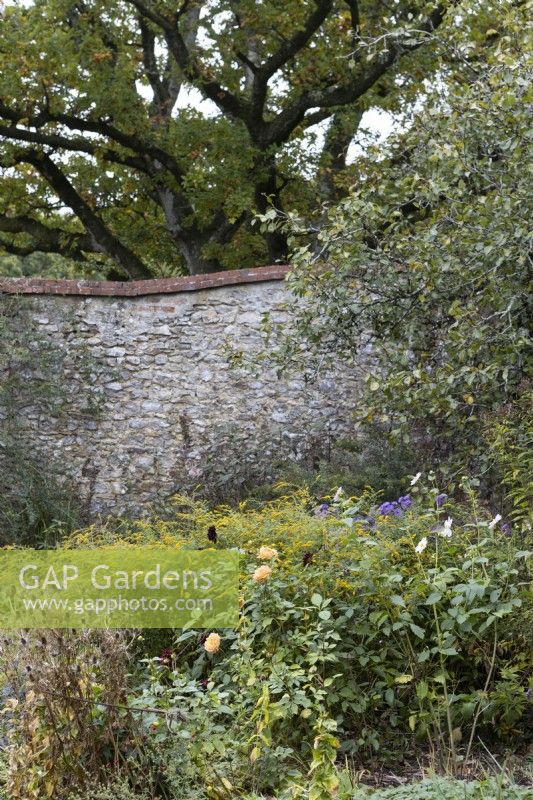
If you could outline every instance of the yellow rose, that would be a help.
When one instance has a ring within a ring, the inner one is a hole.
[[[266,580],[271,576],[272,572],[270,567],[266,565],[262,565],[256,569],[253,575],[253,580],[256,582],[261,582]]]
[[[278,556],[278,551],[275,549],[267,546],[263,546],[259,549],[257,557],[261,560],[270,560]]]
[[[204,649],[209,653],[213,654],[218,652],[220,648],[221,640],[221,636],[217,633],[213,632],[207,637],[204,643]]]

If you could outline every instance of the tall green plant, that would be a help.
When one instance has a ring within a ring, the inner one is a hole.
[[[291,215],[279,218],[273,210],[263,217],[263,225],[286,224],[291,232],[293,249],[291,285],[299,299],[294,308],[294,323],[274,357],[280,364],[315,353],[315,369],[327,369],[328,359],[344,358],[356,366],[362,359],[367,385],[358,406],[357,425],[380,424],[384,437],[418,447],[421,458],[452,476],[467,467],[490,485],[489,474],[496,461],[483,435],[489,420],[517,402],[529,381],[531,245],[530,222],[533,211],[530,174],[526,166],[532,157],[531,130],[533,61],[527,38],[529,3],[501,2],[483,44],[470,39],[465,28],[453,43],[455,57],[466,66],[462,80],[441,83],[430,91],[408,130],[391,140],[385,157],[382,150],[359,160],[360,178],[350,197],[332,209],[315,242],[304,222]]]

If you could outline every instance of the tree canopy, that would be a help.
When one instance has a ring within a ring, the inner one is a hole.
[[[500,2],[486,5],[494,22],[481,45],[459,29],[453,47],[466,66],[461,80],[443,83],[432,91],[410,128],[391,140],[386,151],[382,148],[359,161],[360,180],[349,196],[333,208],[319,233],[309,230],[308,221],[291,214],[280,223],[290,230],[294,267],[291,285],[307,302],[294,308],[295,324],[276,356],[281,364],[297,357],[303,341],[305,364],[313,351],[318,369],[327,370],[328,359],[347,358],[357,365],[363,347],[372,346],[372,368],[365,367],[366,390],[359,406],[359,422],[378,424],[382,434],[405,444],[415,441],[431,465],[439,464],[451,475],[469,467],[486,479],[494,459],[493,445],[497,430],[508,432],[498,440],[501,451],[513,447],[511,428],[519,436],[524,452],[531,443],[530,390],[530,287],[533,248],[531,234],[532,79],[533,65],[526,32],[528,3]],[[280,224],[273,209],[264,216],[265,226]]]
[[[400,0],[394,3],[371,0],[182,0],[35,0],[30,6],[6,6],[0,20],[0,250],[19,257],[36,251],[58,254],[86,265],[134,279],[185,272],[199,273],[284,260],[288,251],[283,231],[260,231],[252,219],[270,206],[306,212],[338,197],[358,174],[346,161],[348,147],[357,135],[364,112],[373,107],[398,114],[411,106],[434,77],[457,69],[456,58],[433,46],[433,32],[440,29],[443,37],[452,36],[457,22],[458,1]],[[471,0],[458,16],[482,42],[491,23],[484,4]],[[196,108],[185,102],[190,91],[204,102]],[[323,137],[316,134],[319,123],[327,128]]]

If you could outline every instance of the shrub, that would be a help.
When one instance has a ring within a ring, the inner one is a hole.
[[[176,638],[169,653],[147,666],[142,702],[169,710],[178,708],[186,717],[178,726],[188,757],[187,768],[207,777],[212,792],[241,791],[275,792],[284,784],[309,788],[312,797],[330,796],[337,780],[333,761],[341,753],[368,765],[376,757],[391,765],[413,750],[442,768],[457,771],[471,757],[480,735],[486,746],[524,742],[531,710],[531,660],[529,642],[533,627],[528,595],[528,549],[501,519],[492,518],[476,498],[472,484],[461,482],[462,504],[450,500],[435,486],[423,487],[414,479],[408,494],[382,502],[370,490],[358,498],[344,498],[341,492],[317,508],[305,490],[283,496],[260,507],[216,508],[179,497],[175,499],[173,516],[148,520],[111,521],[70,536],[65,546],[164,545],[179,548],[238,548],[241,554],[242,614],[238,631],[221,631],[221,650],[215,654],[205,652],[202,633],[186,630]],[[267,562],[257,557],[261,545],[276,551]],[[269,563],[264,580],[253,580],[259,563]],[[166,731],[160,731],[162,749],[171,743]]]
[[[357,400],[357,425],[380,424],[390,440],[415,446],[421,458],[450,477],[459,467],[483,478],[483,488],[487,493],[502,480],[485,440],[486,421],[512,409],[531,382],[531,328],[531,179],[523,164],[531,157],[531,81],[533,65],[528,39],[528,4],[502,1],[492,10],[491,27],[482,43],[465,28],[470,15],[462,4],[454,44],[457,63],[468,64],[467,72],[450,84],[435,83],[411,122],[368,155],[357,159],[357,181],[349,195],[322,217],[318,230],[292,212],[284,214],[271,208],[261,218],[266,229],[276,229],[276,220],[290,231],[293,249],[289,284],[295,293],[291,325],[266,322],[265,360],[280,368],[292,362],[315,374],[331,361],[346,360],[355,370],[366,361],[366,352],[372,347],[372,362],[366,370],[366,389]]]

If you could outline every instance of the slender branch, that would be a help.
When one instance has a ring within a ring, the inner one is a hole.
[[[152,22],[160,28],[165,31],[173,28],[175,24],[175,19],[169,19],[158,12],[140,0],[125,0],[135,7],[141,15]]]
[[[141,15],[138,19],[141,37],[144,70],[150,84],[154,97],[153,106],[153,110],[168,116],[169,115],[170,95],[168,79],[162,79],[159,73],[155,51],[155,36],[150,27]]]
[[[55,148],[76,152],[81,152],[96,156],[101,156],[107,161],[126,166],[150,175],[153,173],[148,161],[142,158],[130,156],[123,156],[108,148],[104,149],[82,138],[70,138],[55,134],[49,134],[36,131],[30,131],[22,129],[14,125],[10,126],[0,126],[0,137],[18,141],[23,141],[35,144],[48,145]]]
[[[371,63],[365,74],[358,80],[342,85],[332,85],[324,89],[305,91],[297,98],[294,103],[279,114],[276,118],[266,125],[264,133],[265,143],[278,145],[284,143],[304,118],[306,111],[312,108],[324,109],[347,105],[354,102],[364,95],[403,55],[414,51],[426,43],[427,37],[412,44],[409,44],[387,37],[392,40],[386,49]],[[429,34],[441,25],[446,9],[440,4],[418,28],[419,33]]]
[[[132,279],[141,279],[151,277],[151,273],[137,256],[118,239],[114,235],[80,195],[61,170],[49,156],[33,151],[26,154],[26,161],[33,165],[60,198],[76,215],[85,227],[93,242],[92,251],[103,253],[117,262]]]
[[[31,245],[23,246],[4,239],[0,240],[0,246],[7,251],[15,255],[24,256],[38,250],[42,252],[53,252],[78,261],[86,261],[85,253],[94,250],[89,235],[70,232],[60,228],[51,228],[39,221],[29,216],[21,216],[11,217],[0,215],[0,232],[11,234],[25,234],[31,236],[33,241]]]
[[[142,156],[148,156],[159,161],[180,183],[184,173],[176,159],[164,150],[146,141],[136,134],[123,132],[110,123],[104,120],[91,120],[69,114],[59,113],[52,113],[46,109],[41,109],[37,114],[28,116],[21,111],[10,107],[0,98],[0,116],[16,124],[24,119],[26,126],[39,129],[48,123],[55,123],[64,125],[71,130],[76,130],[95,133],[108,138]]]

